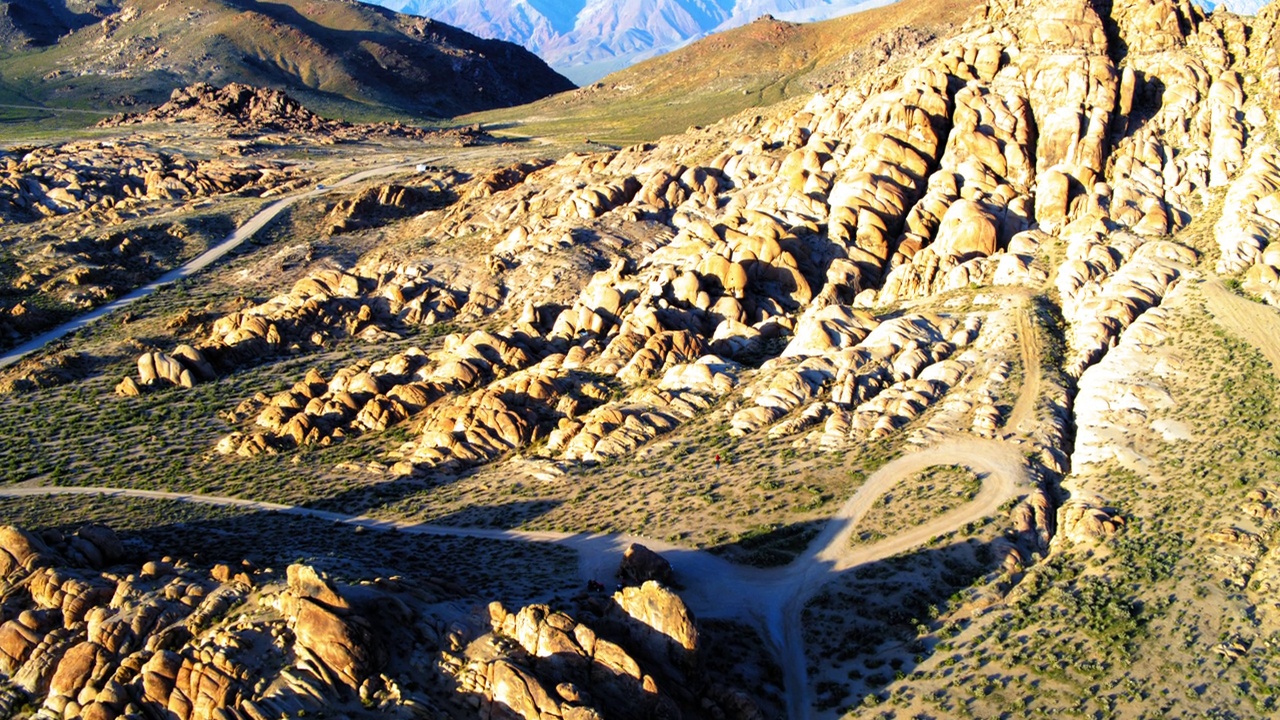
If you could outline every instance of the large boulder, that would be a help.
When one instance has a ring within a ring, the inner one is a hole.
[[[11,526],[0,526],[0,577],[8,576],[12,572],[19,569],[29,570],[51,564],[55,558],[52,551],[37,537],[21,529]]]
[[[678,595],[651,579],[639,586],[626,587],[613,595],[614,602],[627,617],[629,634],[646,657],[667,667],[676,669],[686,676],[696,668],[699,635],[693,615]]]
[[[669,586],[673,578],[673,571],[670,563],[657,553],[638,543],[633,543],[625,549],[617,574],[624,584],[639,585],[649,581],[655,581]]]
[[[960,199],[951,205],[942,219],[935,242],[932,246],[938,257],[960,262],[977,257],[987,257],[997,250],[998,230],[997,219],[979,203],[968,200]]]

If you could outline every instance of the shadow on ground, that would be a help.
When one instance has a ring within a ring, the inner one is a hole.
[[[969,620],[948,620],[948,615],[967,606],[974,610],[976,589],[996,579],[1002,568],[991,541],[969,538],[941,546],[928,547],[855,567],[831,579],[804,609],[808,670],[815,707],[823,711],[852,709],[874,697],[873,704],[883,700],[888,686],[905,678],[938,650],[939,642],[965,629]],[[969,611],[957,615],[968,618]]]
[[[777,567],[786,565],[796,559],[819,534],[827,521],[823,520],[812,520],[784,525],[780,524],[759,527],[732,542],[709,547],[707,551],[720,556],[734,563],[759,567]]]

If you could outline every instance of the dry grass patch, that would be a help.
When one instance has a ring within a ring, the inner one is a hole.
[[[978,474],[963,466],[949,465],[931,467],[906,479],[891,491],[881,496],[858,524],[858,530],[851,536],[851,543],[855,545],[875,543],[905,529],[915,527],[957,508],[974,499],[981,488],[981,479]]]

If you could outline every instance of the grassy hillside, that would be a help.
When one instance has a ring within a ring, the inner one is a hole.
[[[768,106],[789,98],[807,95],[885,63],[892,63],[971,15],[976,3],[972,0],[904,0],[889,6],[809,25],[785,23],[767,17],[609,76],[597,84],[541,100],[527,106],[477,113],[465,119],[490,124],[509,134],[566,138],[588,137],[601,142],[626,145],[685,130],[692,125],[706,125],[747,108]]]

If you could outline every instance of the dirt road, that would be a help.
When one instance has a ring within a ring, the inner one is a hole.
[[[875,562],[920,547],[936,536],[996,513],[1003,502],[1032,487],[1018,446],[1008,443],[974,438],[946,442],[897,459],[875,472],[838,512],[814,543],[794,563],[776,572],[783,577],[771,597],[762,598],[764,605],[757,610],[778,650],[786,680],[788,716],[792,720],[806,720],[812,707],[801,619],[803,610],[811,597],[839,573],[859,565]],[[854,547],[849,543],[854,530],[876,501],[902,480],[934,465],[963,465],[983,476],[982,489],[972,501],[935,519],[873,545]]]
[[[1041,368],[1041,342],[1030,316],[1031,308],[1024,308],[1018,312],[1018,335],[1022,357],[1024,384],[1007,421],[1005,427],[1015,432],[1019,431],[1020,427],[1028,418],[1032,418],[1039,395]]]

